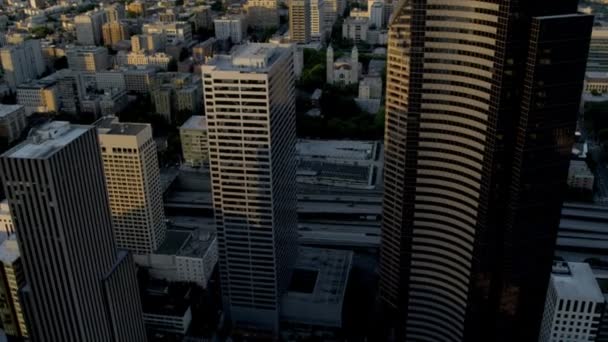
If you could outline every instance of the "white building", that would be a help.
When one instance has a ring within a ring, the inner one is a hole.
[[[576,190],[582,190],[593,191],[594,185],[595,177],[584,160],[572,160],[570,163],[567,182],[569,188]]]
[[[20,84],[34,80],[41,76],[45,70],[45,64],[42,53],[41,45],[39,40],[27,40],[17,45],[11,45],[0,49],[0,58],[4,72],[4,77],[11,90],[15,90]]]
[[[152,134],[152,129],[149,124],[129,123],[120,123],[116,117],[107,117],[96,122],[103,163],[114,227],[116,243],[119,248],[126,249],[138,254],[152,253],[164,242],[166,229],[159,169],[156,148]]]
[[[350,58],[344,57],[338,59],[334,61],[334,55],[333,48],[329,45],[326,55],[326,74],[327,83],[332,84],[340,84],[349,85],[358,83],[360,74],[361,66],[358,60],[358,50],[356,46],[353,47]]]
[[[84,45],[102,45],[102,25],[107,22],[107,14],[104,10],[98,9],[81,14],[74,17],[74,23],[76,30],[76,37],[79,44]]]
[[[244,22],[244,15],[227,15],[214,19],[215,35],[216,39],[223,40],[230,39],[232,43],[237,44],[241,43],[245,37],[246,31],[246,25]]]
[[[280,298],[288,285],[291,271],[297,257],[296,169],[295,150],[296,139],[295,120],[295,83],[292,46],[288,45],[250,43],[234,49],[230,56],[216,56],[202,67],[205,106],[209,136],[210,167],[213,191],[213,199],[219,246],[221,282],[225,305],[235,326],[256,326],[262,329],[278,332],[279,322]],[[235,139],[244,142],[235,145]]]
[[[598,331],[598,327],[604,308],[604,296],[589,265],[585,263],[577,263],[555,262],[549,284],[539,338],[539,342],[584,341],[594,341]]]
[[[21,134],[26,127],[27,126],[25,108],[21,105],[6,105],[0,104],[0,137],[6,139],[5,142],[9,144],[19,138]]]

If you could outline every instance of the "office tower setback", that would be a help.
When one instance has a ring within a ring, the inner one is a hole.
[[[210,165],[214,207],[218,238],[220,274],[225,305],[236,325],[244,327],[254,326],[278,331],[280,299],[288,284],[297,254],[297,230],[295,178],[296,174],[295,144],[296,140],[295,119],[295,96],[292,46],[288,45],[262,44],[248,44],[240,47],[230,56],[218,55],[202,67],[204,94],[209,140]]]
[[[396,334],[401,341],[532,341],[537,339],[552,259],[578,109],[593,17],[576,13],[578,1],[472,1],[434,0],[430,1],[402,1],[396,4],[390,24],[387,72],[385,151],[385,185],[380,274],[380,294],[395,319]]]
[[[291,42],[305,44],[309,43],[311,39],[311,0],[294,0],[290,2],[289,13],[289,29]]]
[[[152,129],[149,124],[129,123],[120,123],[116,117],[105,117],[96,122],[101,150],[116,240],[118,247],[129,250],[137,254],[146,254],[153,253],[161,245],[165,238],[166,228],[162,197],[162,193],[156,147],[152,134]]]
[[[11,237],[0,244],[0,317],[3,329],[7,335],[18,338],[23,338],[28,336],[27,326],[25,320],[19,295],[19,290],[25,286],[25,277],[23,271],[22,261],[20,257],[18,245],[14,234]]]
[[[596,341],[599,326],[605,304],[605,299],[593,272],[588,264],[582,263],[570,263],[559,261],[554,264],[551,275],[545,304],[545,308],[538,341],[543,342],[574,341]]]
[[[25,274],[26,284],[21,293],[30,338],[34,341],[146,341],[134,265],[129,255],[116,249],[99,145],[94,127],[75,125],[65,122],[50,122],[33,130],[26,141],[4,153],[0,159],[2,179],[13,218]]]

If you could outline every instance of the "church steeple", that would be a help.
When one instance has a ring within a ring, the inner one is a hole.
[[[329,85],[334,83],[334,53],[333,49],[331,45],[329,45],[326,51],[326,81]]]
[[[355,84],[358,83],[359,75],[359,71],[358,50],[356,45],[355,45],[352,50],[351,55],[351,62],[350,60],[352,73],[351,74],[351,84]]]

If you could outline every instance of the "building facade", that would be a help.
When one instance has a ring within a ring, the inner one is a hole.
[[[102,32],[102,25],[107,22],[107,13],[103,10],[94,10],[75,16],[74,19],[74,24],[76,31],[76,38],[79,44],[92,46],[97,45],[101,45],[103,41]]]
[[[501,2],[488,0],[458,3],[451,1],[407,1],[396,3],[390,24],[386,90],[385,179],[380,274],[380,293],[400,339],[422,341],[532,341],[538,338],[545,291],[548,283],[577,116],[593,18],[577,14],[577,0],[556,3],[551,1]]]
[[[289,10],[289,23],[290,41],[293,43],[308,44],[311,40],[311,0],[295,0],[290,3]]]
[[[73,71],[85,71],[92,72],[105,70],[109,68],[109,56],[107,48],[103,47],[87,46],[70,46],[66,48],[66,56],[69,68]]]
[[[162,199],[162,194],[156,148],[152,135],[152,129],[149,124],[121,123],[114,116],[101,119],[95,123],[97,127],[110,203],[115,232],[115,237],[118,247],[129,250],[136,254],[148,254],[153,252],[165,241],[166,227]]]
[[[4,105],[0,104],[0,138],[5,138],[5,143],[9,144],[11,143],[20,137],[27,124],[26,119],[26,115],[24,107],[21,105]]]
[[[208,164],[209,159],[208,140],[208,129],[206,119],[204,116],[192,115],[180,128],[180,137],[182,148],[184,162],[189,166],[194,167],[200,167]]]
[[[249,26],[260,28],[279,28],[279,17],[278,0],[248,0],[243,7],[244,10],[247,14],[247,21]]]
[[[14,234],[10,238],[2,242],[0,246],[0,318],[2,322],[3,329],[7,335],[17,338],[27,338],[28,331],[19,294],[19,290],[25,286],[25,278],[22,261],[20,255],[19,248]]]
[[[103,174],[103,167],[95,129],[90,126],[81,126],[59,121],[45,124],[31,132],[28,140],[4,153],[0,159],[2,179],[13,218],[25,274],[26,284],[21,293],[30,338],[35,341],[146,341],[141,307],[133,263],[116,251],[111,216]]]
[[[116,21],[105,23],[102,27],[102,31],[103,41],[106,46],[113,46],[117,43],[121,41],[129,39],[129,34],[126,26],[120,22]]]
[[[11,89],[15,90],[17,86],[23,83],[34,80],[41,76],[45,70],[45,65],[39,40],[28,40],[15,45],[11,45],[0,49],[0,57],[5,79]]]
[[[248,44],[240,47],[230,56],[216,56],[207,64],[202,66],[205,106],[209,136],[209,153],[214,207],[218,238],[220,273],[224,303],[234,323],[241,327],[253,327],[278,331],[280,305],[279,301],[288,284],[297,255],[297,227],[295,181],[296,175],[295,142],[295,96],[292,47],[288,45],[262,44]]]

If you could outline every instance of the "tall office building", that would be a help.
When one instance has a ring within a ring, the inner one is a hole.
[[[23,271],[23,267],[16,239],[16,235],[12,235],[11,237],[0,244],[0,318],[4,332],[8,335],[17,338],[24,338],[28,336],[27,327],[19,295],[19,291],[25,284],[25,277]]]
[[[380,276],[380,294],[396,321],[391,323],[400,339],[416,341],[532,341],[537,339],[552,259],[578,110],[593,17],[577,14],[577,1],[471,1],[435,0],[431,1],[403,1],[396,5],[390,24],[387,76],[385,151],[385,184]]]
[[[102,31],[103,41],[106,46],[112,46],[117,43],[123,40],[127,40],[130,38],[126,25],[120,22],[114,21],[106,23],[102,26]]]
[[[108,23],[109,22],[118,22],[125,18],[126,17],[126,13],[124,4],[120,3],[113,3],[113,4],[106,6],[104,9],[106,13]]]
[[[294,0],[290,2],[289,11],[289,29],[291,42],[305,44],[309,43],[311,39],[311,0]]]
[[[310,18],[311,24],[311,37],[312,37],[318,40],[322,40],[326,32],[324,18],[325,17],[324,10],[326,7],[324,0],[311,0],[311,14]]]
[[[137,254],[151,254],[164,242],[166,231],[165,219],[162,198],[162,193],[156,147],[152,134],[152,129],[149,124],[129,123],[120,123],[116,117],[101,118],[95,123],[97,127],[110,203],[116,241],[119,248],[127,249]]]
[[[68,46],[66,49],[66,56],[69,68],[73,71],[85,71],[92,72],[106,70],[109,66],[109,56],[107,47],[85,46]]]
[[[45,72],[45,65],[39,40],[27,40],[15,45],[11,45],[0,49],[0,59],[5,75],[5,79],[10,87],[13,91],[21,84],[38,78]]]
[[[130,254],[116,250],[99,146],[95,127],[75,125],[64,122],[50,122],[32,131],[26,141],[4,153],[0,159],[2,181],[14,221],[26,282],[21,294],[30,338],[35,341],[145,341],[146,337],[134,265]]]
[[[103,10],[94,10],[75,16],[74,19],[74,23],[76,31],[76,36],[78,44],[83,45],[101,45],[102,41],[102,25],[107,22],[107,13]]]
[[[230,56],[217,56],[202,67],[204,94],[208,131],[209,153],[214,207],[218,238],[220,274],[225,306],[236,325],[262,327],[278,331],[280,299],[289,282],[297,251],[297,228],[295,179],[296,171],[295,146],[296,137],[295,122],[295,96],[292,46],[288,45],[260,44],[248,44],[240,47]]]

